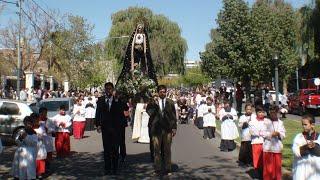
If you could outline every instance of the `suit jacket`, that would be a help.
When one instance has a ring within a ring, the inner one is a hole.
[[[119,132],[119,130],[123,124],[123,120],[125,119],[124,112],[125,107],[123,103],[120,100],[113,98],[110,110],[108,110],[106,102],[106,96],[103,96],[98,98],[97,104],[96,115],[96,126],[101,126],[101,130],[104,131],[108,131]]]
[[[177,123],[176,112],[175,108],[174,103],[171,99],[166,98],[165,107],[165,108],[162,113],[161,110],[159,106],[158,101],[151,101],[147,106],[146,110],[150,117],[149,121],[148,126],[150,129],[151,135],[156,135],[160,134],[162,130],[166,132],[171,132],[173,128],[174,129],[177,129]]]

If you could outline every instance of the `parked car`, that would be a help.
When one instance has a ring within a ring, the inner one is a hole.
[[[25,117],[30,115],[33,112],[28,103],[24,101],[11,100],[7,99],[0,99],[0,133],[6,135],[11,135],[14,140],[16,140],[21,134],[25,132],[23,121]]]
[[[302,115],[305,113],[309,110],[313,110],[318,111],[320,110],[320,93],[318,90],[314,89],[300,89],[300,90],[290,96],[289,95],[288,101],[289,113],[299,113],[297,114]]]
[[[59,113],[59,109],[61,105],[64,105],[66,108],[66,113],[70,115],[72,114],[72,110],[73,110],[74,103],[72,98],[48,98],[50,99],[45,99],[40,101],[39,104],[39,108],[44,107],[48,109],[48,114],[47,114],[49,119],[51,119],[51,118]]]

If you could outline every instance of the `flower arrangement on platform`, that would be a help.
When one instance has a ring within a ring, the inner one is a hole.
[[[156,83],[146,75],[145,75],[138,70],[134,70],[132,76],[131,75],[127,75],[125,79],[121,82],[119,82],[117,89],[119,91],[128,97],[134,97],[137,95],[146,97],[150,97],[152,93],[156,92]]]

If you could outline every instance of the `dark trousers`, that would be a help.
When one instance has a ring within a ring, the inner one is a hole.
[[[210,139],[215,138],[215,127],[204,127],[203,129],[204,135],[203,137],[204,139],[209,138]]]
[[[149,146],[150,152],[150,156],[152,163],[154,160],[154,154],[153,141],[151,133],[151,127],[148,127],[149,138],[150,140]]]
[[[240,149],[239,154],[239,162],[243,163],[245,165],[252,165],[253,162],[252,157],[252,148],[251,141],[243,141],[242,140]]]
[[[126,127],[121,127],[120,132],[120,152],[121,160],[124,160],[125,159],[127,154],[126,155],[126,150],[125,135],[125,131]]]
[[[237,99],[236,102],[236,110],[239,116],[240,114],[241,116],[242,110],[242,99]]]
[[[96,121],[92,118],[86,118],[86,122],[85,131],[90,131],[94,130],[94,121]]]
[[[111,130],[102,130],[102,138],[103,140],[104,154],[105,170],[112,170],[113,172],[117,172],[118,167],[119,151],[119,136],[115,130],[109,131]]]

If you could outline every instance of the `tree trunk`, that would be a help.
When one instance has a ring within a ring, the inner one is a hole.
[[[288,94],[288,85],[287,78],[284,78],[283,81],[283,94]]]

